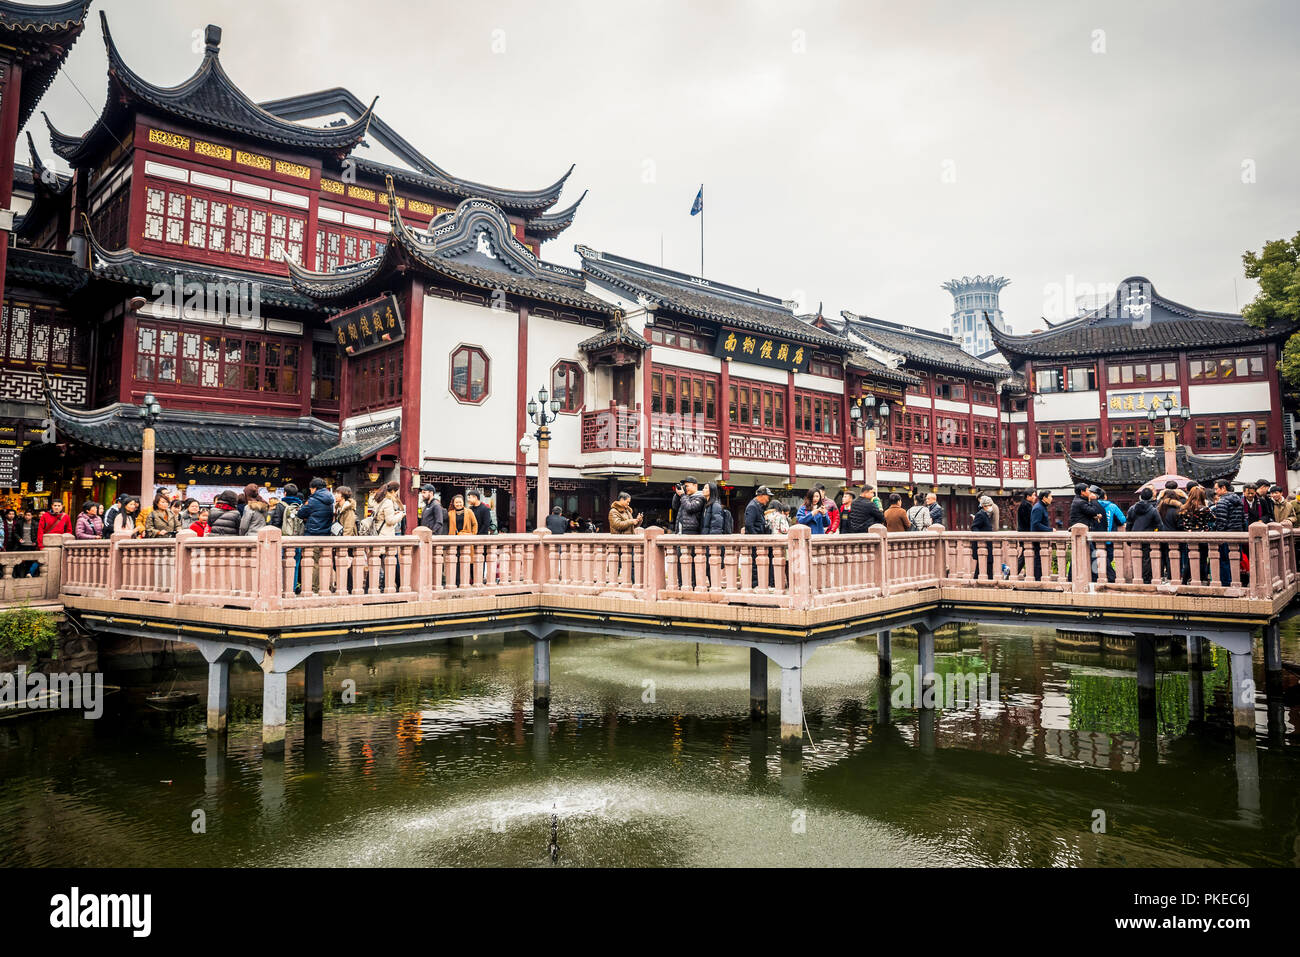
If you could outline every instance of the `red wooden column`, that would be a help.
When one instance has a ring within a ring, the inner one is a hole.
[[[796,484],[795,422],[796,420],[794,378],[794,371],[788,371],[786,389],[786,407],[787,411],[786,422],[787,462],[789,473],[788,481],[792,484]]]
[[[1108,387],[1108,372],[1106,359],[1099,357],[1096,366],[1097,383],[1099,394],[1099,416],[1098,455],[1103,455],[1110,446]]]
[[[311,415],[311,396],[313,377],[312,372],[314,343],[312,331],[304,321],[304,327],[300,352],[299,377],[300,399],[300,415],[304,417]]]
[[[518,363],[515,400],[516,410],[516,435],[522,437],[531,427],[526,411],[528,352],[528,326],[529,310],[526,305],[520,305],[518,314],[517,337],[517,357]],[[515,474],[512,487],[515,506],[515,513],[512,530],[517,533],[527,532],[527,515],[529,502],[526,475],[526,455],[515,445]],[[537,517],[539,527],[544,527],[545,515]]]
[[[641,439],[643,455],[643,476],[648,480],[652,472],[653,465],[651,436],[653,415],[652,396],[652,344],[647,334],[642,363],[643,393],[641,428]]]
[[[848,387],[848,372],[845,368],[843,396],[841,401],[840,418],[841,454],[845,472],[845,488],[852,486],[853,436],[848,411],[850,400],[850,391]],[[889,436],[885,435],[885,441],[888,442]],[[889,427],[885,425],[886,432]]]
[[[721,367],[718,403],[715,407],[719,420],[721,471],[721,479],[725,482],[729,479],[730,457],[730,424],[729,413],[730,357],[724,357],[720,361]]]
[[[422,366],[423,311],[425,295],[424,279],[413,277],[408,288],[408,303],[405,336],[403,343],[403,377],[401,403],[401,420],[399,446],[399,477],[403,505],[408,515],[407,527],[412,530],[416,524],[418,489],[412,489],[412,476],[419,476],[421,464],[420,421]]]
[[[5,76],[0,114],[0,208],[8,209],[12,206],[13,173],[18,127],[22,81],[22,68],[17,62],[9,61],[3,65]],[[5,288],[8,248],[10,241],[10,230],[2,230],[0,234],[0,295]]]
[[[1036,469],[1039,446],[1034,423],[1035,394],[1033,386],[1033,375],[1032,362],[1026,361],[1023,372],[1026,388],[1026,449],[1029,455],[1030,471],[1030,480],[1036,491],[1038,487]]]

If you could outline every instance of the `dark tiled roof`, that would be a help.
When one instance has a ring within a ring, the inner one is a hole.
[[[888,366],[873,358],[865,351],[856,351],[849,354],[848,359],[848,366],[865,372],[871,377],[908,385],[916,385],[922,381],[916,376],[911,374],[900,368],[896,369]]]
[[[366,140],[377,142],[409,165],[409,170],[382,164],[358,156],[354,158],[358,169],[380,177],[392,175],[397,182],[454,197],[481,197],[490,199],[511,212],[532,213],[557,203],[564,184],[572,170],[551,186],[538,190],[513,190],[487,186],[457,177],[443,169],[418,150],[377,115],[372,114]],[[365,108],[361,101],[346,88],[337,87],[261,103],[261,107],[271,113],[292,120],[314,119],[338,112],[359,116]]]
[[[3,1],[0,5],[0,29],[12,32],[57,33],[77,28],[83,24],[85,14],[90,4],[90,0],[73,0],[57,5],[40,5]]]
[[[578,200],[564,210],[542,214],[526,221],[525,226],[527,233],[539,235],[543,240],[553,238],[571,225],[576,215],[578,208],[587,195],[585,190]]]
[[[1075,483],[1085,482],[1109,489],[1133,490],[1164,473],[1164,452],[1158,449],[1152,454],[1150,449],[1135,447],[1112,447],[1103,458],[1095,462],[1081,462],[1066,453],[1065,460],[1072,479]],[[1215,457],[1190,453],[1185,445],[1178,445],[1176,452],[1176,465],[1178,474],[1207,485],[1219,478],[1234,480],[1241,465],[1244,447],[1240,446],[1232,455]]]
[[[971,375],[982,375],[994,380],[1005,378],[1009,374],[1009,370],[985,362],[965,352],[960,344],[945,334],[903,326],[846,311],[842,312],[846,332],[857,338],[890,352],[903,356],[907,364],[945,371],[956,371]]]
[[[624,322],[618,321],[605,330],[579,343],[578,350],[584,352],[590,352],[616,345],[623,345],[638,351],[644,350],[647,344],[645,339],[639,334],[633,330]]]
[[[304,461],[328,448],[338,440],[337,428],[314,418],[286,418],[267,416],[245,416],[206,412],[165,411],[155,425],[157,451],[162,454],[217,456],[246,459]],[[84,411],[68,409],[51,396],[47,391],[47,400],[58,438],[67,437],[93,448],[129,452],[137,451],[141,448],[143,426],[136,406],[118,403],[100,409]]]
[[[691,318],[696,318],[843,351],[847,348],[844,340],[800,321],[782,301],[762,294],[692,277],[680,273],[577,245],[576,249],[581,257],[584,271],[594,281],[628,294],[634,299],[650,301],[660,308]]]
[[[392,428],[351,440],[341,442],[312,457],[306,464],[314,468],[336,467],[361,462],[388,446],[397,442],[400,437],[398,429]]]
[[[29,286],[73,292],[85,286],[89,278],[89,271],[74,263],[70,254],[41,251],[20,247],[9,249],[6,270],[6,284],[10,286]]]
[[[89,0],[72,0],[58,5],[39,5],[0,1],[0,43],[13,51],[24,67],[17,130],[24,127],[83,29]]]
[[[356,157],[355,162],[356,168],[360,173],[373,175],[382,178],[390,176],[398,183],[459,198],[485,198],[511,212],[521,213],[536,212],[547,209],[558,200],[564,185],[573,170],[573,166],[555,183],[542,189],[531,191],[497,188],[454,177],[440,171],[436,173],[418,173]]]
[[[453,214],[445,214],[436,221],[446,238],[426,238],[418,235],[403,222],[396,201],[389,203],[390,236],[380,256],[322,274],[289,262],[289,272],[294,288],[318,301],[354,300],[361,291],[377,286],[399,266],[419,269],[434,276],[452,280],[487,291],[501,291],[537,301],[576,308],[608,316],[618,312],[614,306],[586,292],[582,278],[575,272],[540,261],[512,236],[504,212],[495,204],[481,197],[463,201]],[[474,239],[456,231],[460,217],[489,220],[502,260],[509,259],[513,269],[486,268],[464,259],[450,259],[450,252],[461,252]],[[387,183],[390,195],[396,196],[391,177]]]
[[[997,348],[1017,363],[1036,358],[1092,357],[1101,355],[1187,349],[1202,349],[1257,344],[1280,338],[1294,331],[1294,326],[1260,329],[1250,326],[1238,315],[1197,310],[1160,296],[1144,277],[1130,277],[1119,284],[1116,294],[1107,305],[1042,332],[1026,335],[1010,335],[989,327]],[[1130,293],[1134,295],[1139,307],[1128,309]]]
[[[100,11],[109,64],[109,99],[100,118],[84,137],[69,137],[50,126],[52,143],[56,152],[73,166],[92,160],[106,140],[112,143],[113,130],[123,116],[141,105],[182,120],[231,133],[240,137],[338,157],[345,155],[364,137],[371,113],[368,109],[358,121],[341,127],[315,128],[287,121],[261,108],[231,81],[219,61],[220,28],[209,26],[205,36],[205,54],[199,67],[191,77],[175,87],[160,87],[147,82],[126,65],[111,36],[105,15]]]
[[[326,313],[326,309],[298,291],[283,277],[231,270],[221,271],[196,267],[193,263],[142,254],[128,248],[110,251],[100,246],[87,224],[86,229],[90,247],[90,268],[96,277],[137,287],[153,287],[155,283],[173,284],[179,275],[181,283],[196,282],[204,284],[227,283],[258,283],[261,304],[317,314]]]

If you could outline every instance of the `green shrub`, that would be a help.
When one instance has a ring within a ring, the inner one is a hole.
[[[34,609],[25,604],[21,604],[0,614],[0,652],[12,655],[28,651],[38,652],[48,650],[53,647],[57,634],[55,616],[51,613]]]

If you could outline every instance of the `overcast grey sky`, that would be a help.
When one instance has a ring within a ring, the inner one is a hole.
[[[953,276],[994,273],[1010,277],[1002,309],[1019,332],[1036,327],[1054,291],[1143,274],[1165,295],[1200,308],[1234,311],[1255,293],[1241,273],[1241,252],[1300,231],[1300,99],[1300,1],[1155,0],[1118,2],[709,2],[358,0],[97,0],[129,64],[154,83],[179,83],[200,61],[192,33],[210,22],[223,26],[222,60],[234,80],[259,101],[342,85],[364,100],[379,94],[378,113],[433,160],[458,176],[507,187],[540,188],[577,163],[560,205],[591,189],[572,228],[542,248],[545,259],[573,265],[575,242],[659,263],[688,272],[699,269],[699,220],[688,213],[698,186],[705,183],[705,270],[708,277],[782,296],[935,328],[945,325],[953,303],[939,285]],[[105,58],[96,14],[42,104],[60,129],[81,133],[105,101]],[[38,115],[31,128],[48,162],[48,140]]]

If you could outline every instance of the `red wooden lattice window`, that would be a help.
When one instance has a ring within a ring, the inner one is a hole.
[[[193,329],[169,323],[141,322],[137,328],[136,380],[150,383],[177,384],[190,388],[221,390],[226,392],[271,393],[291,396],[299,393],[300,344],[283,339],[265,336]]]
[[[356,414],[393,407],[400,404],[402,380],[402,350],[399,346],[373,352],[352,360],[352,365],[349,371],[350,395],[349,414]]]

